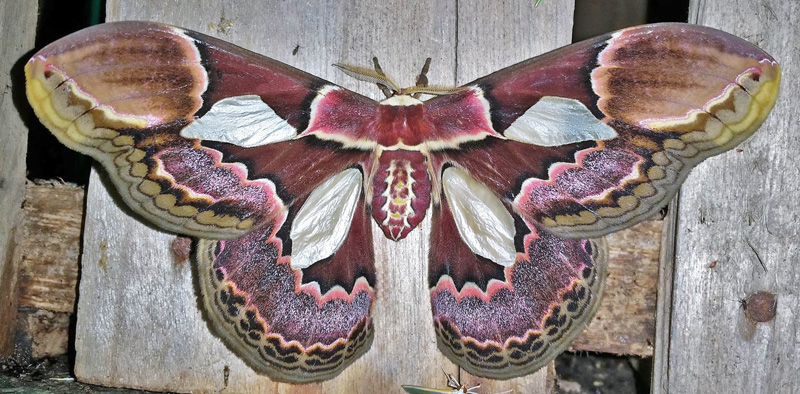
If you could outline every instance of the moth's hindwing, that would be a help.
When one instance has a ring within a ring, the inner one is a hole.
[[[472,374],[495,379],[505,379],[532,373],[545,365],[568,346],[592,318],[602,295],[607,262],[607,248],[604,239],[570,239],[560,238],[518,219],[514,236],[518,250],[514,264],[504,267],[476,254],[460,237],[446,197],[438,210],[434,210],[429,276],[434,324],[439,348],[452,360]]]
[[[336,253],[303,269],[293,268],[286,250],[289,243],[285,235],[275,227],[263,227],[235,240],[199,240],[197,257],[201,291],[206,314],[215,332],[255,370],[276,380],[300,383],[330,379],[338,374],[369,349],[374,334],[370,313],[375,297],[374,259],[368,214],[363,210],[363,197],[354,213],[348,234]]]

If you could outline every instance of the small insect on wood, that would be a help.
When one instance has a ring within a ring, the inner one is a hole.
[[[740,38],[709,28],[684,24],[662,24],[633,27],[565,47],[504,69],[457,88],[399,87],[381,72],[347,66],[345,71],[383,86],[389,97],[380,103],[282,63],[197,32],[146,22],[119,22],[90,27],[44,47],[26,64],[27,96],[40,121],[66,146],[94,157],[104,166],[123,201],[141,216],[166,231],[196,237],[196,262],[203,305],[215,333],[256,371],[277,380],[293,382],[320,381],[334,377],[368,350],[373,339],[372,311],[376,284],[371,219],[390,240],[401,241],[431,212],[432,226],[427,277],[439,350],[471,374],[503,380],[532,373],[559,354],[592,318],[603,290],[608,253],[603,235],[634,225],[659,211],[674,195],[692,167],[706,158],[733,148],[757,129],[776,103],[781,69],[771,56]],[[419,93],[436,96],[422,102]]]
[[[480,384],[470,387],[460,383],[460,377],[457,378],[443,370],[442,371],[447,379],[447,383],[448,389],[441,389],[431,388],[409,385],[403,385],[402,387],[408,394],[447,394],[445,393],[454,394],[482,394],[476,391],[480,386]],[[511,392],[514,390],[508,390],[503,392],[493,393],[485,393],[488,394],[506,394]]]

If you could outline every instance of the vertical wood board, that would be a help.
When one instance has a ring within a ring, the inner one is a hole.
[[[453,373],[457,369],[436,350],[426,279],[429,222],[399,243],[387,241],[375,226],[378,299],[373,310],[376,333],[372,349],[336,379],[318,384],[294,385],[273,382],[254,373],[211,334],[198,309],[196,289],[189,263],[175,263],[168,249],[174,236],[160,232],[133,217],[107,189],[110,184],[93,171],[87,206],[76,340],[76,374],[81,380],[98,384],[173,391],[259,393],[358,393],[399,392],[401,383],[444,387],[440,366]],[[434,58],[428,77],[432,84],[460,83],[569,42],[573,2],[547,2],[533,9],[533,1],[458,3],[433,1],[414,3],[394,1],[376,3],[367,1],[314,3],[288,2],[275,3],[197,0],[177,2],[120,0],[107,3],[108,21],[137,19],[170,23],[222,38],[375,98],[382,97],[374,85],[355,81],[329,67],[336,62],[368,66],[372,56],[378,56],[385,71],[406,87],[412,85],[426,56]],[[466,382],[481,382],[485,391],[547,392],[545,372],[518,379],[498,382],[464,376]]]
[[[796,163],[796,148],[800,143],[800,110],[797,105],[800,93],[800,2],[789,0],[694,0],[690,9],[690,21],[728,31],[761,47],[776,58],[782,67],[781,93],[774,110],[758,132],[740,146],[741,151],[730,151],[699,166],[687,180],[681,194],[675,248],[675,277],[673,286],[668,391],[684,393],[793,393],[800,391],[800,291],[800,176],[800,168]],[[745,316],[742,300],[760,290],[777,295],[777,314],[773,321],[757,324]]]
[[[20,250],[16,249],[16,238],[20,232],[18,227],[22,219],[22,204],[25,193],[27,138],[27,129],[20,114],[30,112],[24,99],[24,78],[21,73],[25,54],[34,49],[38,4],[31,1],[5,1],[0,4],[0,73],[0,143],[0,222],[0,322],[14,322],[16,313],[16,282]],[[0,356],[10,350],[12,324],[0,324]]]
[[[661,237],[658,269],[657,296],[655,319],[655,336],[654,340],[650,388],[652,394],[669,394],[669,362],[673,288],[675,263],[674,258],[675,237],[677,222],[677,209],[680,199],[678,194],[668,206],[668,213],[664,220]]]

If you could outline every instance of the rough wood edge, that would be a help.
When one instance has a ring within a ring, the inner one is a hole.
[[[0,326],[0,358],[11,355],[14,349],[13,343],[14,333],[14,323],[17,319],[18,297],[18,277],[20,254],[19,248],[14,247],[18,238],[19,226],[15,224],[8,229],[8,232],[4,233],[6,243],[4,246],[5,250],[0,257],[3,259],[0,271],[0,319],[3,323]],[[17,214],[13,212],[11,213],[4,212],[1,214],[11,216],[14,221]]]

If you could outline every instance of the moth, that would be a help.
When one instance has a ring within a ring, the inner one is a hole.
[[[200,293],[213,330],[254,370],[281,381],[304,382],[331,379],[367,351],[372,341],[376,277],[370,220],[374,220],[388,239],[401,240],[431,214],[432,226],[427,277],[438,348],[454,362],[476,376],[504,379],[533,373],[561,352],[592,318],[602,293],[608,255],[603,235],[626,228],[654,214],[672,198],[692,167],[706,158],[737,146],[759,127],[776,101],[781,69],[772,57],[744,40],[711,28],[682,24],[662,24],[633,27],[561,48],[421,101],[422,88],[401,89],[379,74],[351,67],[349,71],[387,86],[390,97],[380,103],[274,60],[200,33],[147,22],[121,22],[94,26],[57,41],[35,54],[25,67],[28,100],[43,124],[66,146],[95,158],[105,168],[123,200],[146,220],[167,231],[195,237]]]

